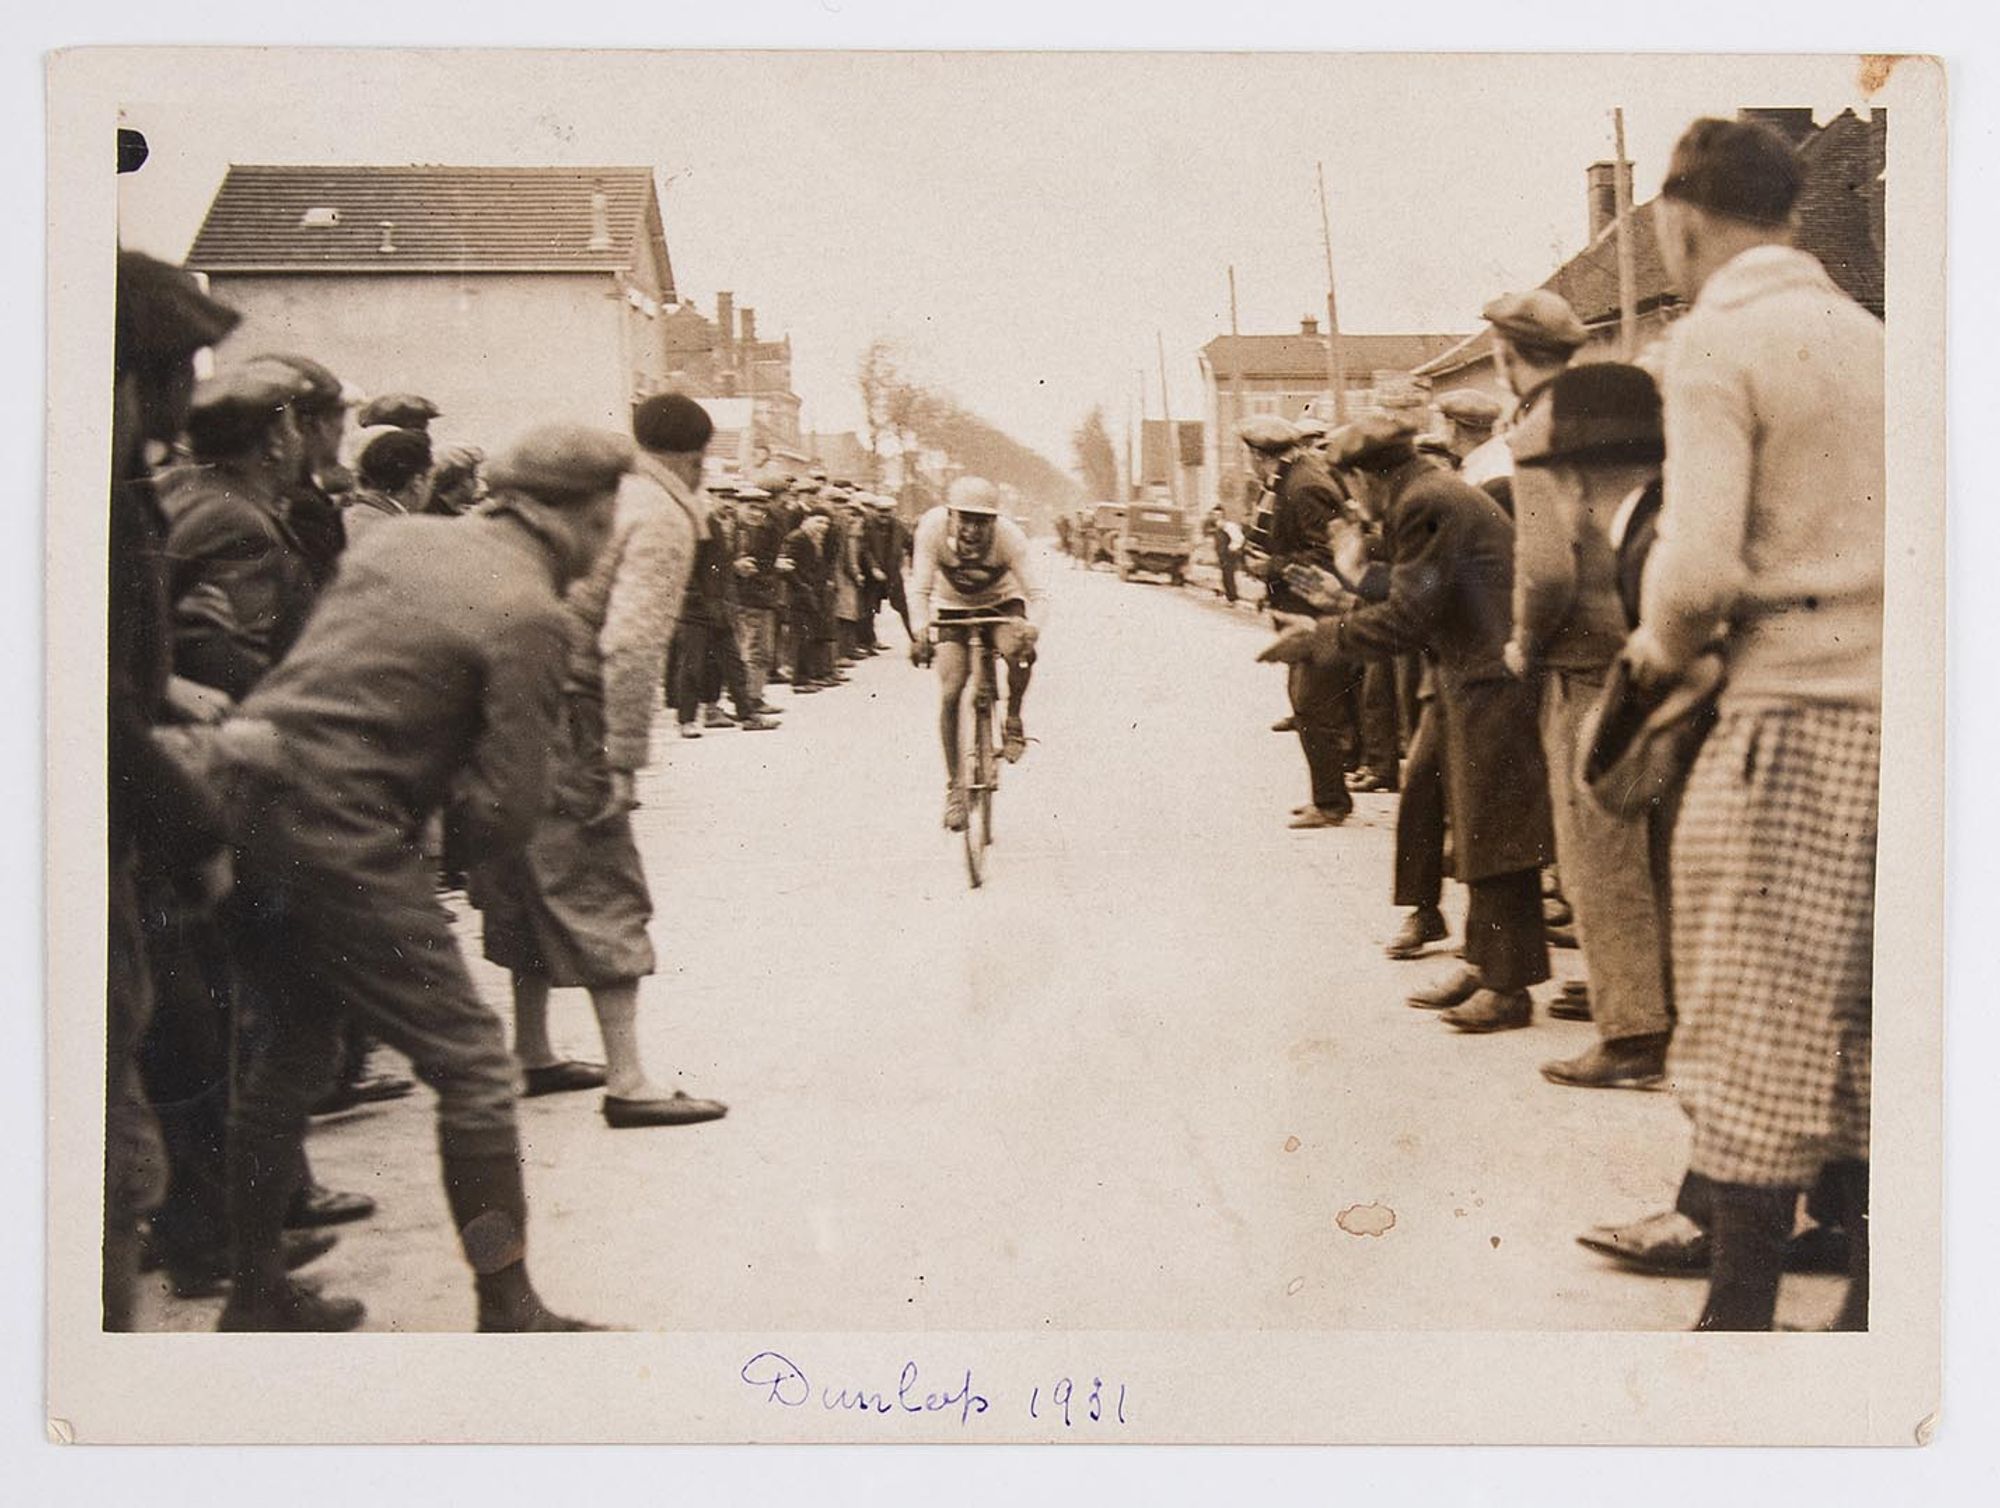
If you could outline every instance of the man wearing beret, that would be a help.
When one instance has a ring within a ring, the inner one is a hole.
[[[495,468],[493,509],[474,521],[414,517],[351,548],[300,641],[215,736],[239,846],[239,962],[270,1015],[235,1104],[229,1157],[235,1276],[220,1328],[235,1330],[346,1330],[361,1322],[362,1305],[296,1286],[283,1274],[279,1242],[307,1107],[327,1083],[347,1011],[407,1057],[437,1094],[438,1141],[448,1204],[475,1282],[480,1330],[587,1329],[545,1308],[525,1268],[526,1202],[515,1113],[518,1071],[496,1018],[475,993],[420,840],[428,820],[451,800],[474,858],[517,851],[546,813],[571,624],[559,593],[590,570],[614,526],[616,486],[633,462],[630,441],[601,431],[556,426],[532,432]]]
[[[525,846],[474,867],[470,894],[484,916],[484,956],[512,974],[516,1052],[530,1096],[605,1087],[601,1111],[613,1129],[689,1124],[721,1117],[724,1106],[660,1088],[649,1079],[640,1053],[636,1023],[640,981],[654,972],[657,960],[646,929],[654,906],[631,826],[637,772],[649,762],[654,683],[691,570],[695,498],[712,424],[698,403],[682,394],[647,397],[634,409],[633,430],[642,447],[637,470],[620,484],[611,540],[566,592],[570,639],[550,805]],[[565,1060],[554,1051],[548,1032],[548,1001],[555,987],[588,990],[607,1057],[605,1067]]]
[[[1329,563],[1325,553],[1328,525],[1347,512],[1342,492],[1319,455],[1307,447],[1299,427],[1276,416],[1258,416],[1240,425],[1239,434],[1250,455],[1253,474],[1274,495],[1265,566],[1267,601],[1273,611],[1306,616],[1316,612],[1286,581],[1285,571],[1294,566],[1322,567]],[[1303,660],[1291,666],[1287,681],[1294,722],[1309,773],[1312,801],[1294,811],[1290,826],[1303,830],[1341,826],[1354,807],[1346,781],[1347,758],[1357,739],[1354,707],[1364,668],[1353,656],[1333,655],[1324,660]]]
[[[1494,499],[1417,454],[1413,426],[1385,415],[1359,420],[1336,438],[1333,460],[1354,478],[1362,511],[1382,521],[1389,560],[1370,567],[1360,540],[1344,541],[1335,563],[1365,602],[1312,627],[1287,630],[1259,658],[1293,663],[1336,662],[1354,655],[1424,652],[1435,665],[1446,789],[1458,876],[1470,893],[1464,952],[1468,967],[1444,986],[1409,997],[1411,1006],[1442,1011],[1442,1019],[1461,1031],[1486,1032],[1528,1026],[1533,1016],[1529,988],[1550,976],[1541,913],[1539,872],[1551,854],[1549,795],[1531,697],[1502,662],[1511,605],[1513,531]]]
[[[1832,1176],[1841,1185],[1852,1267],[1836,1330],[1868,1327],[1868,1170],[1885,546],[1885,404],[1882,325],[1791,242],[1802,168],[1783,139],[1745,122],[1697,120],[1676,145],[1662,191],[1659,242],[1670,277],[1693,306],[1673,330],[1662,378],[1667,457],[1657,539],[1645,569],[1641,621],[1623,653],[1641,686],[1670,686],[1718,642],[1727,677],[1710,731],[1686,778],[1672,846],[1672,977],[1678,1016],[1668,1070],[1693,1129],[1689,1166],[1711,1189],[1713,1258],[1701,1330],[1770,1329],[1799,1191]]]

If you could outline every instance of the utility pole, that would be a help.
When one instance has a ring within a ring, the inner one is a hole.
[[[1333,390],[1334,423],[1344,423],[1347,417],[1345,371],[1336,301],[1334,267],[1331,249],[1330,228],[1322,162],[1316,165],[1327,283],[1326,304],[1328,329],[1328,377]]]
[[[1624,124],[1622,107],[1613,110],[1615,142],[1614,188],[1618,276],[1620,300],[1620,338],[1622,359],[1629,363],[1636,353],[1637,339],[1634,253],[1627,222],[1631,212],[1630,165],[1626,159]]]
[[[1242,366],[1236,283],[1233,265],[1229,267],[1231,357],[1230,370],[1231,424],[1227,436],[1218,436],[1218,452],[1226,451],[1230,459],[1228,468],[1229,488],[1225,512],[1233,519],[1241,503],[1243,491],[1242,480],[1243,455],[1238,432],[1243,421],[1241,380]]]
[[[1173,414],[1168,384],[1162,332],[1156,328],[1156,342],[1166,439],[1167,456],[1166,460],[1170,498],[1176,507],[1180,507],[1178,426]]]

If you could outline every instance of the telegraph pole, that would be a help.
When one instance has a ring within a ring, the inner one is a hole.
[[[1631,212],[1630,165],[1626,159],[1624,124],[1622,107],[1613,110],[1615,142],[1614,188],[1617,260],[1620,301],[1620,335],[1622,359],[1630,363],[1636,353],[1637,342],[1634,252],[1627,223]]]
[[[1230,300],[1231,369],[1230,374],[1231,422],[1229,434],[1218,437],[1218,451],[1226,451],[1230,458],[1228,470],[1230,487],[1226,508],[1227,516],[1234,518],[1243,498],[1242,475],[1243,457],[1238,432],[1243,421],[1242,404],[1242,365],[1236,283],[1233,265],[1228,268]]]
[[[1328,329],[1327,333],[1328,375],[1333,392],[1334,421],[1337,425],[1346,421],[1346,394],[1345,371],[1336,301],[1334,267],[1331,249],[1330,228],[1322,163],[1316,165],[1327,283],[1326,304]]]
[[[1173,416],[1164,352],[1163,334],[1156,327],[1156,343],[1168,455],[1166,459],[1170,497],[1176,507],[1180,506],[1178,425]]]

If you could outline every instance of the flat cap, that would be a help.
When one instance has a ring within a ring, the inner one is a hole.
[[[634,461],[631,441],[610,431],[572,424],[556,424],[533,429],[490,468],[489,479],[495,490],[516,490],[555,507],[583,501],[614,489]]]
[[[1302,443],[1303,435],[1299,428],[1281,417],[1270,415],[1257,415],[1238,425],[1238,434],[1243,444],[1254,450],[1274,455]]]
[[[713,436],[714,424],[708,412],[693,398],[681,393],[664,393],[647,397],[633,408],[632,435],[644,449],[660,453],[685,454],[704,451]]]
[[[169,365],[190,359],[196,351],[216,344],[240,322],[239,313],[203,292],[192,273],[139,252],[121,249],[117,258],[115,363],[120,372],[141,365]]]
[[[741,487],[737,493],[738,499],[742,501],[768,501],[773,495],[763,487],[752,485]]]
[[[740,484],[729,478],[717,478],[704,484],[704,488],[711,496],[726,497],[733,497],[740,494]]]
[[[1752,224],[1781,226],[1788,220],[1802,187],[1803,173],[1793,149],[1780,137],[1760,124],[1704,117],[1691,124],[1674,147],[1661,195]]]
[[[222,369],[194,387],[187,424],[188,435],[197,454],[210,456],[234,454],[255,442],[265,432],[273,419],[307,391],[305,379],[287,365],[267,359],[259,359]]]
[[[1502,411],[1502,405],[1495,398],[1477,389],[1461,389],[1449,390],[1437,399],[1436,405],[1441,415],[1454,423],[1477,429],[1491,429],[1496,425]]]
[[[254,359],[280,363],[293,369],[307,384],[307,390],[293,403],[296,409],[309,412],[324,413],[347,407],[348,391],[336,374],[322,364],[307,357],[294,354],[268,354]]]
[[[409,393],[390,393],[371,399],[362,405],[355,420],[363,428],[381,425],[420,430],[425,429],[431,420],[440,416],[441,410],[427,398]]]
[[[1661,396],[1652,376],[1636,366],[1609,362],[1580,364],[1564,371],[1550,387],[1548,398],[1510,440],[1517,464],[1532,465],[1584,459],[1657,461],[1665,454]]]
[[[1322,419],[1309,415],[1304,415],[1294,423],[1304,443],[1317,443],[1322,440],[1328,432],[1329,427]]]
[[[1413,458],[1418,430],[1402,415],[1370,414],[1341,427],[1328,438],[1327,459],[1335,466],[1366,471],[1388,470]]]
[[[808,496],[820,493],[823,484],[820,480],[809,477],[805,479],[794,481],[791,485],[790,490]]]
[[[1503,295],[1489,302],[1480,313],[1500,335],[1517,344],[1557,350],[1573,350],[1588,342],[1588,332],[1566,299],[1546,288],[1537,288],[1524,293]]]

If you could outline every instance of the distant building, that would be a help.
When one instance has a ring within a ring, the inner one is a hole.
[[[1307,316],[1295,333],[1218,336],[1199,352],[1206,408],[1203,505],[1239,494],[1248,472],[1234,430],[1238,421],[1263,413],[1296,419],[1310,411],[1331,418],[1327,339],[1315,318]],[[1349,414],[1404,403],[1411,392],[1411,372],[1461,343],[1463,336],[1450,334],[1343,334],[1341,352]],[[1240,415],[1233,396],[1241,390]]]
[[[868,451],[853,431],[827,433],[809,432],[804,438],[802,447],[815,466],[825,470],[831,478],[863,483],[882,479],[875,475],[878,469]]]
[[[230,167],[186,259],[244,319],[223,350],[225,359],[268,351],[310,355],[365,392],[413,391],[433,399],[443,411],[437,433],[498,449],[535,423],[569,418],[624,429],[632,400],[663,385],[668,367],[659,327],[676,294],[653,176],[648,167],[240,166]]]
[[[1208,426],[1197,420],[1144,419],[1140,429],[1137,484],[1142,496],[1147,488],[1163,489],[1161,494],[1177,497],[1183,508],[1201,507],[1208,494],[1205,438]]]
[[[1809,109],[1745,109],[1739,117],[1769,126],[1794,144],[1805,175],[1797,208],[1797,245],[1820,260],[1835,283],[1878,317],[1884,315],[1886,111],[1875,109],[1865,120],[1849,110],[1818,126]],[[1566,298],[1591,333],[1591,341],[1578,360],[1617,360],[1621,353],[1617,228],[1612,164],[1596,162],[1587,171],[1587,244],[1541,284]],[[1635,347],[1641,352],[1658,341],[1686,306],[1670,284],[1656,233],[1657,198],[1633,207],[1626,222],[1634,268]],[[1419,368],[1416,374],[1434,394],[1456,388],[1477,388],[1509,404],[1512,398],[1495,364],[1491,330],[1487,327]]]
[[[668,309],[661,320],[661,337],[665,353],[664,387],[701,399],[743,400],[743,419],[732,424],[728,435],[719,435],[712,449],[734,468],[749,472],[768,464],[796,470],[809,458],[800,427],[802,401],[793,389],[790,337],[771,342],[759,338],[754,308],[737,306],[732,292],[724,291],[716,295],[716,319],[708,319],[690,302]],[[751,451],[748,416],[755,410],[755,454]]]

